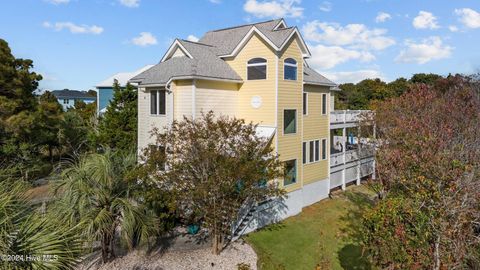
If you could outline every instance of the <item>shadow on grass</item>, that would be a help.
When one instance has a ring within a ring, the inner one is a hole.
[[[344,195],[353,205],[345,215],[340,218],[346,226],[341,229],[344,240],[347,244],[342,249],[338,251],[338,258],[343,269],[373,269],[363,249],[362,242],[362,237],[361,230],[363,213],[374,205],[374,201],[371,195],[354,190],[345,192]]]

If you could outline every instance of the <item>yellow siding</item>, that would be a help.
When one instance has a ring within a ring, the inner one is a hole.
[[[195,83],[196,88],[195,91],[195,98],[196,102],[195,107],[197,117],[201,116],[202,111],[206,113],[211,110],[218,116],[222,115],[235,116],[237,115],[238,99],[238,85],[233,83],[219,82],[204,80],[196,80]]]
[[[237,73],[245,82],[240,86],[238,98],[238,117],[244,119],[248,122],[252,121],[264,125],[269,125],[274,126],[275,122],[275,75],[276,70],[275,67],[276,59],[274,51],[260,38],[255,33],[235,58],[226,60],[226,61]],[[267,80],[257,80],[247,81],[247,61],[256,57],[266,58],[267,62]],[[262,104],[260,108],[256,109],[251,106],[251,100],[253,96],[260,96],[262,100]]]
[[[329,102],[330,103],[329,89],[326,87],[306,85],[305,84],[304,91],[308,93],[308,114],[303,116],[303,141],[320,140],[320,152],[321,150],[321,139],[327,139],[327,159],[318,161],[318,162],[303,165],[304,171],[303,179],[305,184],[320,180],[326,179],[329,176],[328,173],[329,143],[329,124],[328,122],[330,110]],[[327,114],[323,115],[321,114],[322,94],[327,94]]]
[[[301,144],[302,140],[302,129],[303,125],[302,116],[302,96],[303,74],[303,60],[301,51],[296,39],[292,39],[286,46],[284,50],[280,53],[278,63],[278,131],[278,150],[281,161],[296,159],[297,161],[297,183],[286,186],[286,191],[292,191],[301,188],[303,185],[303,176]],[[296,134],[283,134],[284,109],[295,109],[297,114],[297,123]],[[284,80],[284,60],[287,58],[294,58],[297,62],[297,81]]]
[[[192,116],[192,80],[181,80],[179,81],[175,81],[172,85],[174,96],[174,116],[175,120],[182,120],[184,116],[191,118]]]
[[[284,161],[293,159],[297,159],[297,183],[285,187],[287,192],[299,189],[305,184],[328,178],[329,138],[329,114],[332,103],[328,87],[303,85],[303,59],[299,44],[298,37],[291,40],[280,53],[275,52],[260,37],[255,34],[236,56],[225,60],[242,78],[245,83],[241,84],[202,80],[188,80],[174,81],[171,86],[173,93],[168,95],[167,102],[167,117],[150,116],[150,107],[149,92],[139,91],[139,146],[144,146],[149,140],[148,133],[152,126],[164,126],[174,119],[181,120],[184,115],[190,117],[194,114],[198,117],[204,112],[212,110],[218,115],[225,115],[234,116],[263,125],[273,126],[277,125],[277,134],[272,142],[280,156],[280,160]],[[319,140],[327,138],[327,160],[320,161],[312,164],[302,164],[302,141]],[[265,58],[267,62],[267,79],[247,81],[247,61],[257,57]],[[283,119],[284,109],[295,109],[297,113],[297,121],[296,134],[283,134]],[[297,81],[284,80],[284,61],[287,57],[297,60]],[[304,116],[302,112],[303,91],[309,92],[308,115]],[[321,97],[323,93],[327,93],[327,115],[321,115]],[[261,96],[262,103],[260,108],[254,108],[250,105],[253,96]],[[283,185],[283,179],[279,182]]]

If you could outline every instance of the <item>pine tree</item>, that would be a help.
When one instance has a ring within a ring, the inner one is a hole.
[[[136,149],[137,123],[137,94],[136,89],[128,83],[124,89],[117,83],[119,82],[115,80],[113,87],[114,91],[114,96],[100,122],[99,128],[98,143],[104,146],[107,146],[113,149],[122,151]]]

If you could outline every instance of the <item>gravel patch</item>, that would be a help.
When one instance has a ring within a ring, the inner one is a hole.
[[[146,255],[144,251],[134,251],[109,263],[102,265],[95,265],[90,267],[83,265],[78,268],[80,270],[92,269],[101,270],[124,270],[128,269],[135,270],[188,270],[199,269],[204,270],[209,269],[216,270],[223,269],[227,270],[234,269],[238,269],[237,265],[241,263],[249,265],[251,269],[256,269],[257,256],[251,246],[241,240],[237,240],[236,242],[232,243],[219,255],[212,254],[210,247],[203,247],[198,249],[186,251],[184,250],[173,250],[169,249],[162,253],[157,253]]]

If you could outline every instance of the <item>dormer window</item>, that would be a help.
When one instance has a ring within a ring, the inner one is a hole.
[[[250,60],[249,60],[247,64],[247,80],[262,80],[266,79],[267,67],[267,63],[266,59],[262,58],[254,58]]]
[[[291,58],[288,58],[284,60],[284,80],[297,80],[297,64],[296,60]]]

